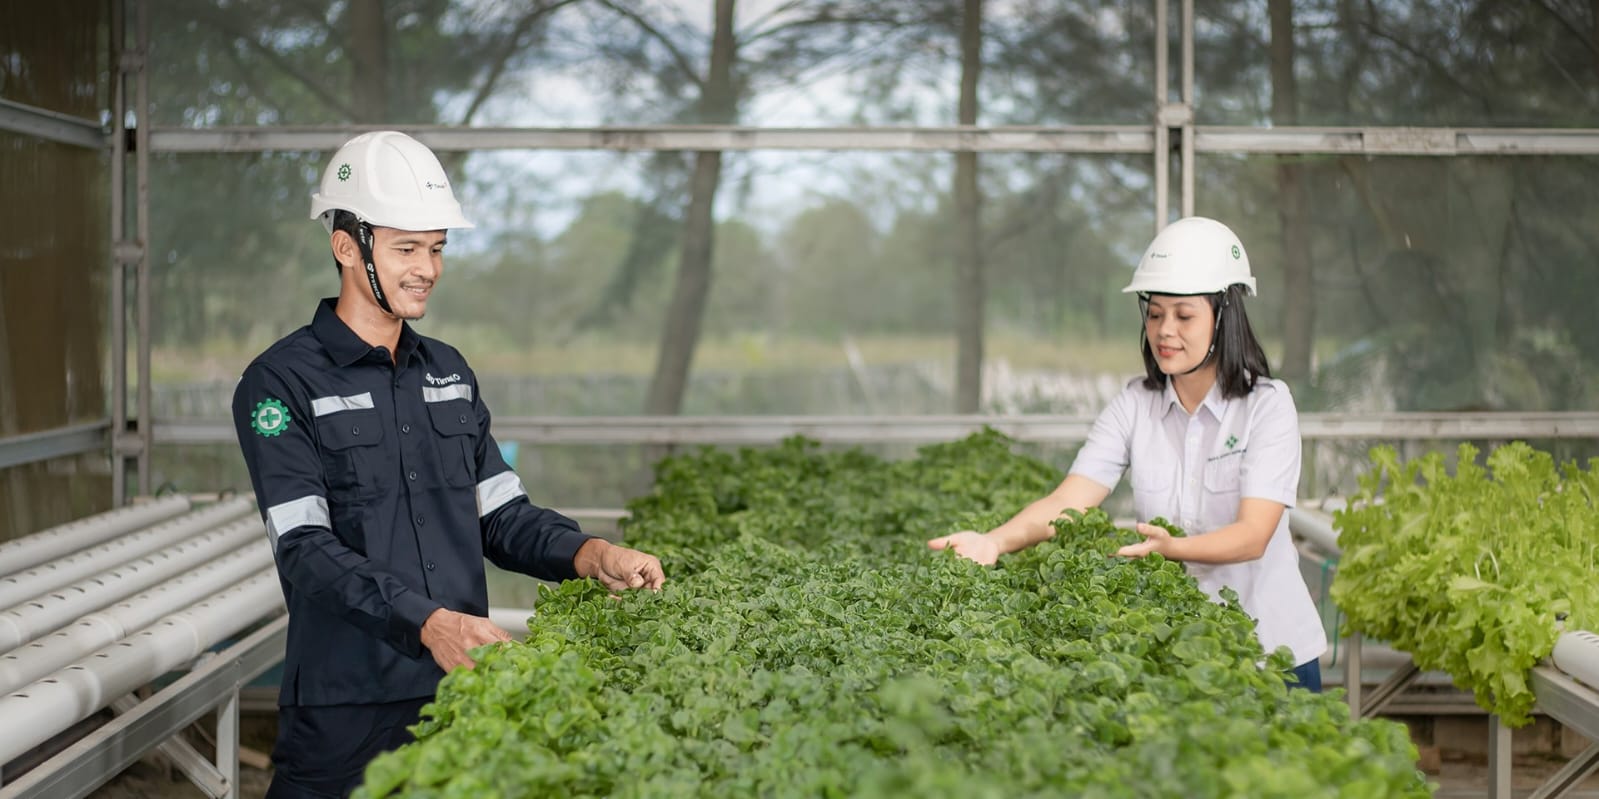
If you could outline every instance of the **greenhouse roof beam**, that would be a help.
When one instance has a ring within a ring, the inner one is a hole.
[[[508,416],[496,418],[493,433],[498,440],[534,444],[627,445],[654,444],[769,444],[797,434],[829,443],[926,443],[952,440],[990,427],[1024,442],[1085,441],[1094,421],[1092,416],[1019,415],[790,416]],[[1506,412],[1462,413],[1394,412],[1386,413],[1301,413],[1300,428],[1304,440],[1459,440],[1535,438],[1599,438],[1599,412]],[[224,419],[156,419],[154,435],[159,444],[233,444],[237,440],[232,423]]]
[[[109,136],[97,122],[28,105],[0,99],[0,129],[54,142],[99,150],[107,149],[110,145]]]
[[[1154,152],[1156,131],[1148,126],[816,128],[767,128],[736,126],[618,126],[557,128],[459,127],[404,127],[435,150],[753,151],[760,150],[986,152],[1137,154]],[[1194,149],[1201,153],[1399,155],[1599,155],[1599,129],[1426,128],[1422,127],[1292,127],[1266,128],[1194,126]],[[281,151],[333,151],[361,127],[325,126],[321,127],[264,127],[156,128],[151,131],[151,148],[160,153],[239,153]]]

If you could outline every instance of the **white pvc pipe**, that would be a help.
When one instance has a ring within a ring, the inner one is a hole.
[[[148,502],[128,506],[81,519],[0,544],[0,575],[7,575],[37,566],[54,559],[185,513],[190,509],[190,501],[186,496],[174,495]]]
[[[528,633],[528,619],[536,614],[533,610],[503,607],[490,607],[488,611],[488,617],[494,624],[507,632],[516,640],[524,640]]]
[[[19,573],[0,578],[0,607],[9,607],[110,568],[119,563],[140,557],[207,530],[217,527],[255,510],[254,497],[240,497],[217,503],[150,528],[116,538],[100,545]]]
[[[270,554],[270,547],[264,538],[264,525],[258,516],[252,515],[133,561],[119,564],[114,568],[0,611],[0,653],[4,653],[69,624],[76,619],[178,575],[225,553],[254,542],[260,552]],[[198,598],[210,591],[192,595]]]
[[[93,655],[0,698],[0,763],[8,762],[126,694],[169,671],[185,666],[208,648],[260,619],[279,613],[285,604],[274,570],[263,570],[243,583],[209,597],[205,602],[167,617],[130,638],[107,647]]]
[[[1551,660],[1557,668],[1593,688],[1599,689],[1599,635],[1585,630],[1563,632],[1558,638],[1551,655]]]
[[[1322,552],[1332,557],[1341,557],[1341,549],[1338,543],[1338,534],[1332,524],[1332,518],[1323,512],[1298,508],[1289,508],[1290,532],[1303,538]]]
[[[204,564],[192,571],[99,612],[86,615],[73,624],[0,657],[0,694],[4,694],[71,663],[211,594],[236,584],[243,579],[273,565],[269,546],[244,547]]]

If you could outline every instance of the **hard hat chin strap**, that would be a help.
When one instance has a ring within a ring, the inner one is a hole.
[[[373,247],[374,235],[370,225],[366,221],[362,220],[357,223],[357,241],[365,271],[373,296],[381,310],[390,317],[394,315],[380,283],[374,261]]]
[[[1223,291],[1216,308],[1211,342],[1204,359],[1194,367],[1181,374],[1185,375],[1191,374],[1206,366],[1214,355],[1217,339],[1219,335],[1219,329],[1223,314],[1228,303],[1227,293]]]

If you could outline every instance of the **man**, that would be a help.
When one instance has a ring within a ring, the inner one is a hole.
[[[360,781],[363,767],[377,754],[411,740],[407,731],[447,670],[472,665],[471,648],[511,638],[488,619],[484,556],[502,567],[546,579],[597,578],[610,589],[661,588],[664,576],[657,558],[585,535],[571,518],[531,504],[519,479],[500,456],[473,372],[457,349],[414,332],[406,320],[421,319],[440,275],[447,229],[471,228],[435,155],[402,132],[365,133],[347,142],[329,162],[310,213],[327,227],[340,278],[339,296],[321,302],[311,323],[272,345],[246,369],[232,399],[236,430],[271,540],[290,616],[271,797],[347,795]]]

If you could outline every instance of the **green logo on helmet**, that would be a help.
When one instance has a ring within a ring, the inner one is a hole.
[[[1232,257],[1236,260],[1240,259],[1242,254],[1240,249],[1237,245],[1233,245],[1231,248]]]
[[[287,408],[281,401],[270,397],[257,403],[251,418],[251,427],[255,432],[264,437],[276,437],[286,430],[290,423],[291,416]]]
[[[337,174],[338,178],[341,182],[346,181],[352,176],[352,170],[348,162],[340,165]]]

